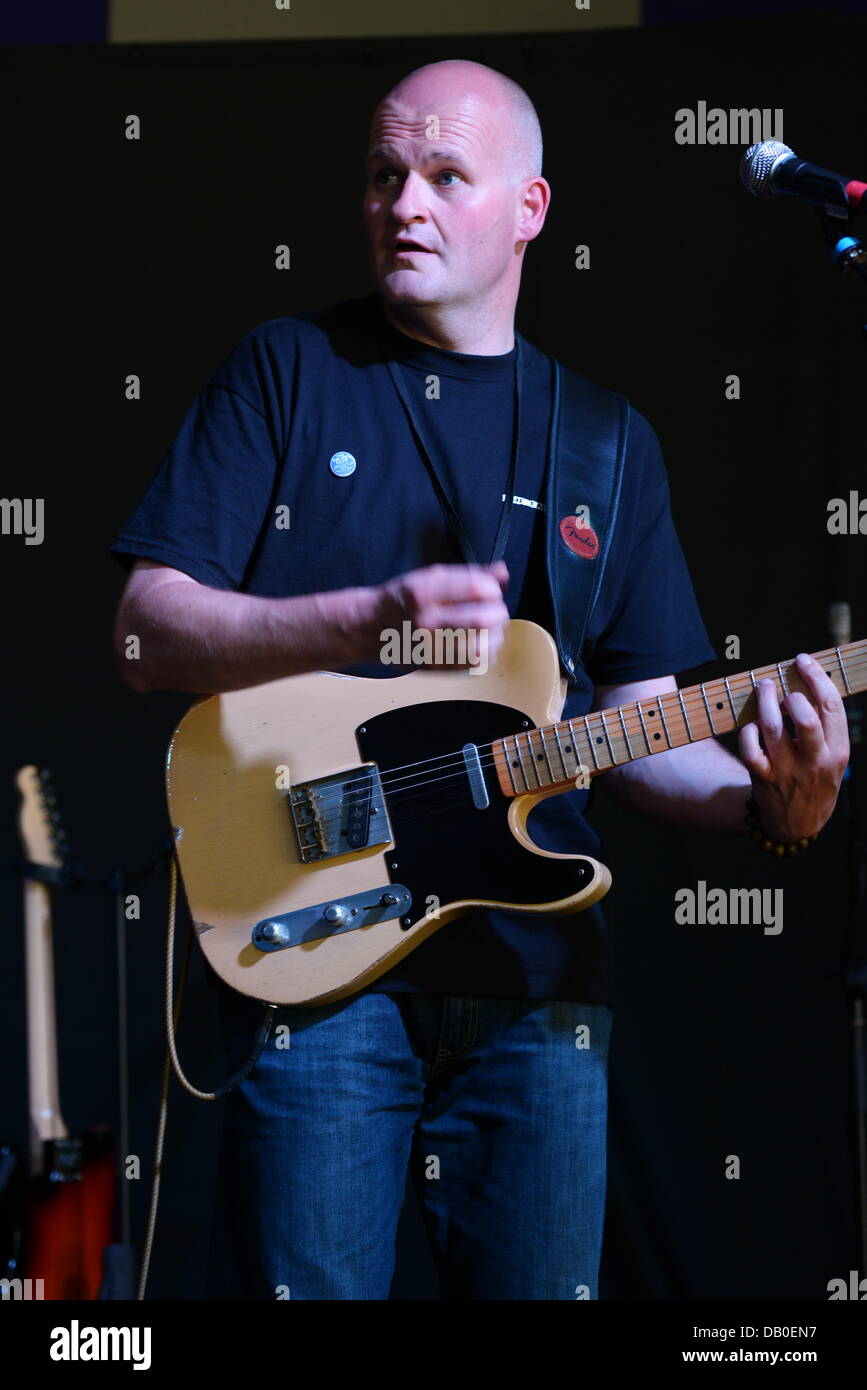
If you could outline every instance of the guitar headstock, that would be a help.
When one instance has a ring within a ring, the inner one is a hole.
[[[33,765],[25,765],[16,772],[16,782],[21,798],[18,819],[19,833],[28,860],[46,867],[61,868],[68,854],[68,843],[58,810],[50,773]]]

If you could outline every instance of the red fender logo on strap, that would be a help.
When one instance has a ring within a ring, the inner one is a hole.
[[[574,554],[590,559],[595,558],[599,551],[599,540],[595,530],[578,516],[570,515],[563,518],[559,524],[560,535],[567,546]]]

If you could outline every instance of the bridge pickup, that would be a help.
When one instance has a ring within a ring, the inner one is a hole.
[[[370,763],[329,776],[296,785],[289,791],[288,804],[302,863],[312,863],[377,846],[386,846],[393,841],[377,766]]]

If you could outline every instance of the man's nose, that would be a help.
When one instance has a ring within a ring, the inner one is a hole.
[[[399,194],[394,200],[391,206],[392,216],[402,223],[408,223],[416,218],[426,216],[426,182],[416,171],[410,171],[405,178]]]

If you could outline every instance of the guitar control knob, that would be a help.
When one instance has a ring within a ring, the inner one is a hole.
[[[285,923],[274,920],[267,920],[260,929],[260,936],[271,945],[287,945],[291,936]]]
[[[345,924],[349,917],[349,912],[342,904],[331,904],[323,911],[323,916],[328,922],[339,925]]]

